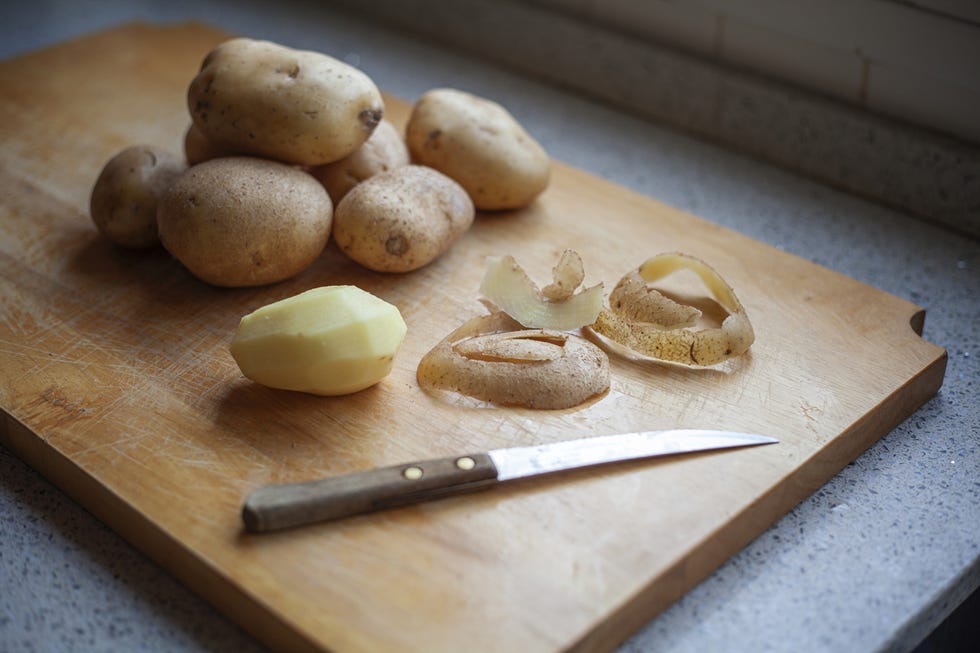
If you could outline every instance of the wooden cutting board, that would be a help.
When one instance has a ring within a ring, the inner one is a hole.
[[[150,143],[178,150],[188,121],[183,94],[203,55],[225,35],[195,24],[167,27],[133,24],[0,63],[0,400],[3,412],[2,442],[166,568],[276,650],[608,650],[670,604],[937,392],[945,370],[946,351],[918,337],[924,313],[913,304],[556,162],[552,185],[535,205],[518,213],[480,216],[475,226],[448,254],[426,269],[400,277],[368,273],[330,246],[312,268],[291,281],[259,289],[223,290],[200,284],[162,251],[135,253],[114,248],[96,234],[87,213],[89,191],[105,160],[127,144]],[[550,411],[464,406],[426,395],[415,383],[414,370],[422,354],[462,321],[483,311],[477,292],[487,256],[511,253],[542,281],[564,247],[576,249],[586,262],[587,281],[612,287],[622,274],[658,252],[680,250],[706,259],[734,286],[756,328],[757,340],[747,357],[716,370],[698,370],[612,359],[613,383],[607,395],[576,409]],[[478,494],[270,535],[247,536],[238,519],[242,499],[255,487],[424,458],[625,431],[670,427],[726,428],[777,435],[780,445],[630,464],[525,482]],[[374,388],[345,398],[324,398],[267,389],[244,380],[226,349],[240,316],[262,305],[318,285],[354,283],[398,305],[410,329],[391,376]],[[388,117],[403,125],[408,105],[388,97]]]

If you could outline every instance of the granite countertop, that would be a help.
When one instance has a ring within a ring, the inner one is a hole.
[[[410,100],[435,85],[465,87],[507,105],[555,158],[926,307],[924,337],[948,349],[946,380],[938,395],[623,645],[622,651],[910,651],[980,584],[980,402],[976,401],[980,371],[980,247],[975,239],[844,193],[777,168],[489,64],[320,5],[306,5],[306,14],[283,12],[279,3],[246,2],[229,9],[218,2],[104,2],[90,7],[75,2],[6,2],[0,12],[0,52],[5,58],[133,18],[166,22],[195,18],[232,31],[325,51],[365,69],[386,91]],[[23,651],[157,650],[164,651],[260,651],[262,646],[191,593],[6,450],[0,448],[0,649]]]

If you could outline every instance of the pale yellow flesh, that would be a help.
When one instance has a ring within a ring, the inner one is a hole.
[[[242,318],[230,348],[232,355],[247,378],[266,386],[323,395],[341,395],[359,391],[377,383],[390,373],[394,358],[404,339],[407,328],[396,307],[354,286],[329,286],[314,289],[263,307]]]
[[[680,270],[690,270],[698,276],[720,304],[729,312],[720,327],[694,330],[683,327],[665,328],[661,325],[639,322],[629,317],[627,310],[602,309],[595,323],[587,328],[642,356],[694,366],[712,366],[730,358],[742,355],[754,343],[755,335],[744,308],[727,282],[705,262],[695,257],[679,253],[666,253],[650,258],[639,267],[638,274],[647,283],[656,281]],[[639,301],[634,294],[630,301]]]
[[[558,301],[549,300],[510,255],[501,257],[489,257],[485,275],[480,288],[482,294],[499,308],[526,327],[562,330],[571,330],[594,323],[602,307],[602,284],[583,289]]]

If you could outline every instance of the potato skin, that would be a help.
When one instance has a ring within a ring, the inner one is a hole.
[[[157,231],[156,214],[158,201],[168,187],[187,168],[175,154],[151,145],[137,145],[126,148],[114,156],[107,162],[94,185],[90,199],[90,215],[99,232],[116,244],[130,248],[147,248],[159,243]]]
[[[235,156],[243,156],[243,153],[215,146],[192,122],[185,133],[184,144],[184,151],[187,164],[192,166],[205,161],[216,158]]]
[[[529,204],[547,187],[550,177],[550,159],[542,147],[533,139],[504,107],[492,101],[456,89],[434,89],[421,96],[414,106],[406,128],[406,139],[413,161],[437,169],[460,183],[470,195],[477,209],[486,210],[518,209]]]
[[[266,41],[238,37],[222,43],[207,55],[198,74],[189,85],[187,100],[193,122],[216,147],[306,166],[318,165],[338,160],[354,152],[371,134],[383,116],[383,102],[379,91],[371,79],[358,69],[321,53],[297,50]]]
[[[467,231],[472,224],[475,212],[472,201],[460,185],[437,171],[423,166],[409,165],[376,175],[353,188],[338,205],[334,221],[333,236],[340,249],[357,262],[372,270],[382,272],[407,272],[423,267],[437,258]]]
[[[336,206],[350,190],[359,183],[379,173],[409,164],[409,153],[401,135],[393,124],[386,120],[382,120],[370,138],[352,154],[338,161],[310,169],[310,173],[324,185]]]
[[[176,180],[164,195],[159,205],[157,217],[160,239],[166,249],[200,279],[212,285],[231,287],[255,286],[277,282],[297,274],[306,268],[318,257],[329,239],[333,209],[330,199],[323,187],[304,171],[273,161],[248,157],[229,157],[213,159],[190,168]]]

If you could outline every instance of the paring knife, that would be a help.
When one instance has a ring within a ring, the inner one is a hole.
[[[777,439],[766,436],[715,430],[674,429],[620,434],[563,441],[534,446],[498,449],[482,453],[441,458],[374,469],[308,482],[268,486],[258,489],[247,498],[242,511],[245,527],[252,532],[265,532],[430,500],[489,487],[506,481],[584,467],[651,457],[720,449],[777,443]]]

